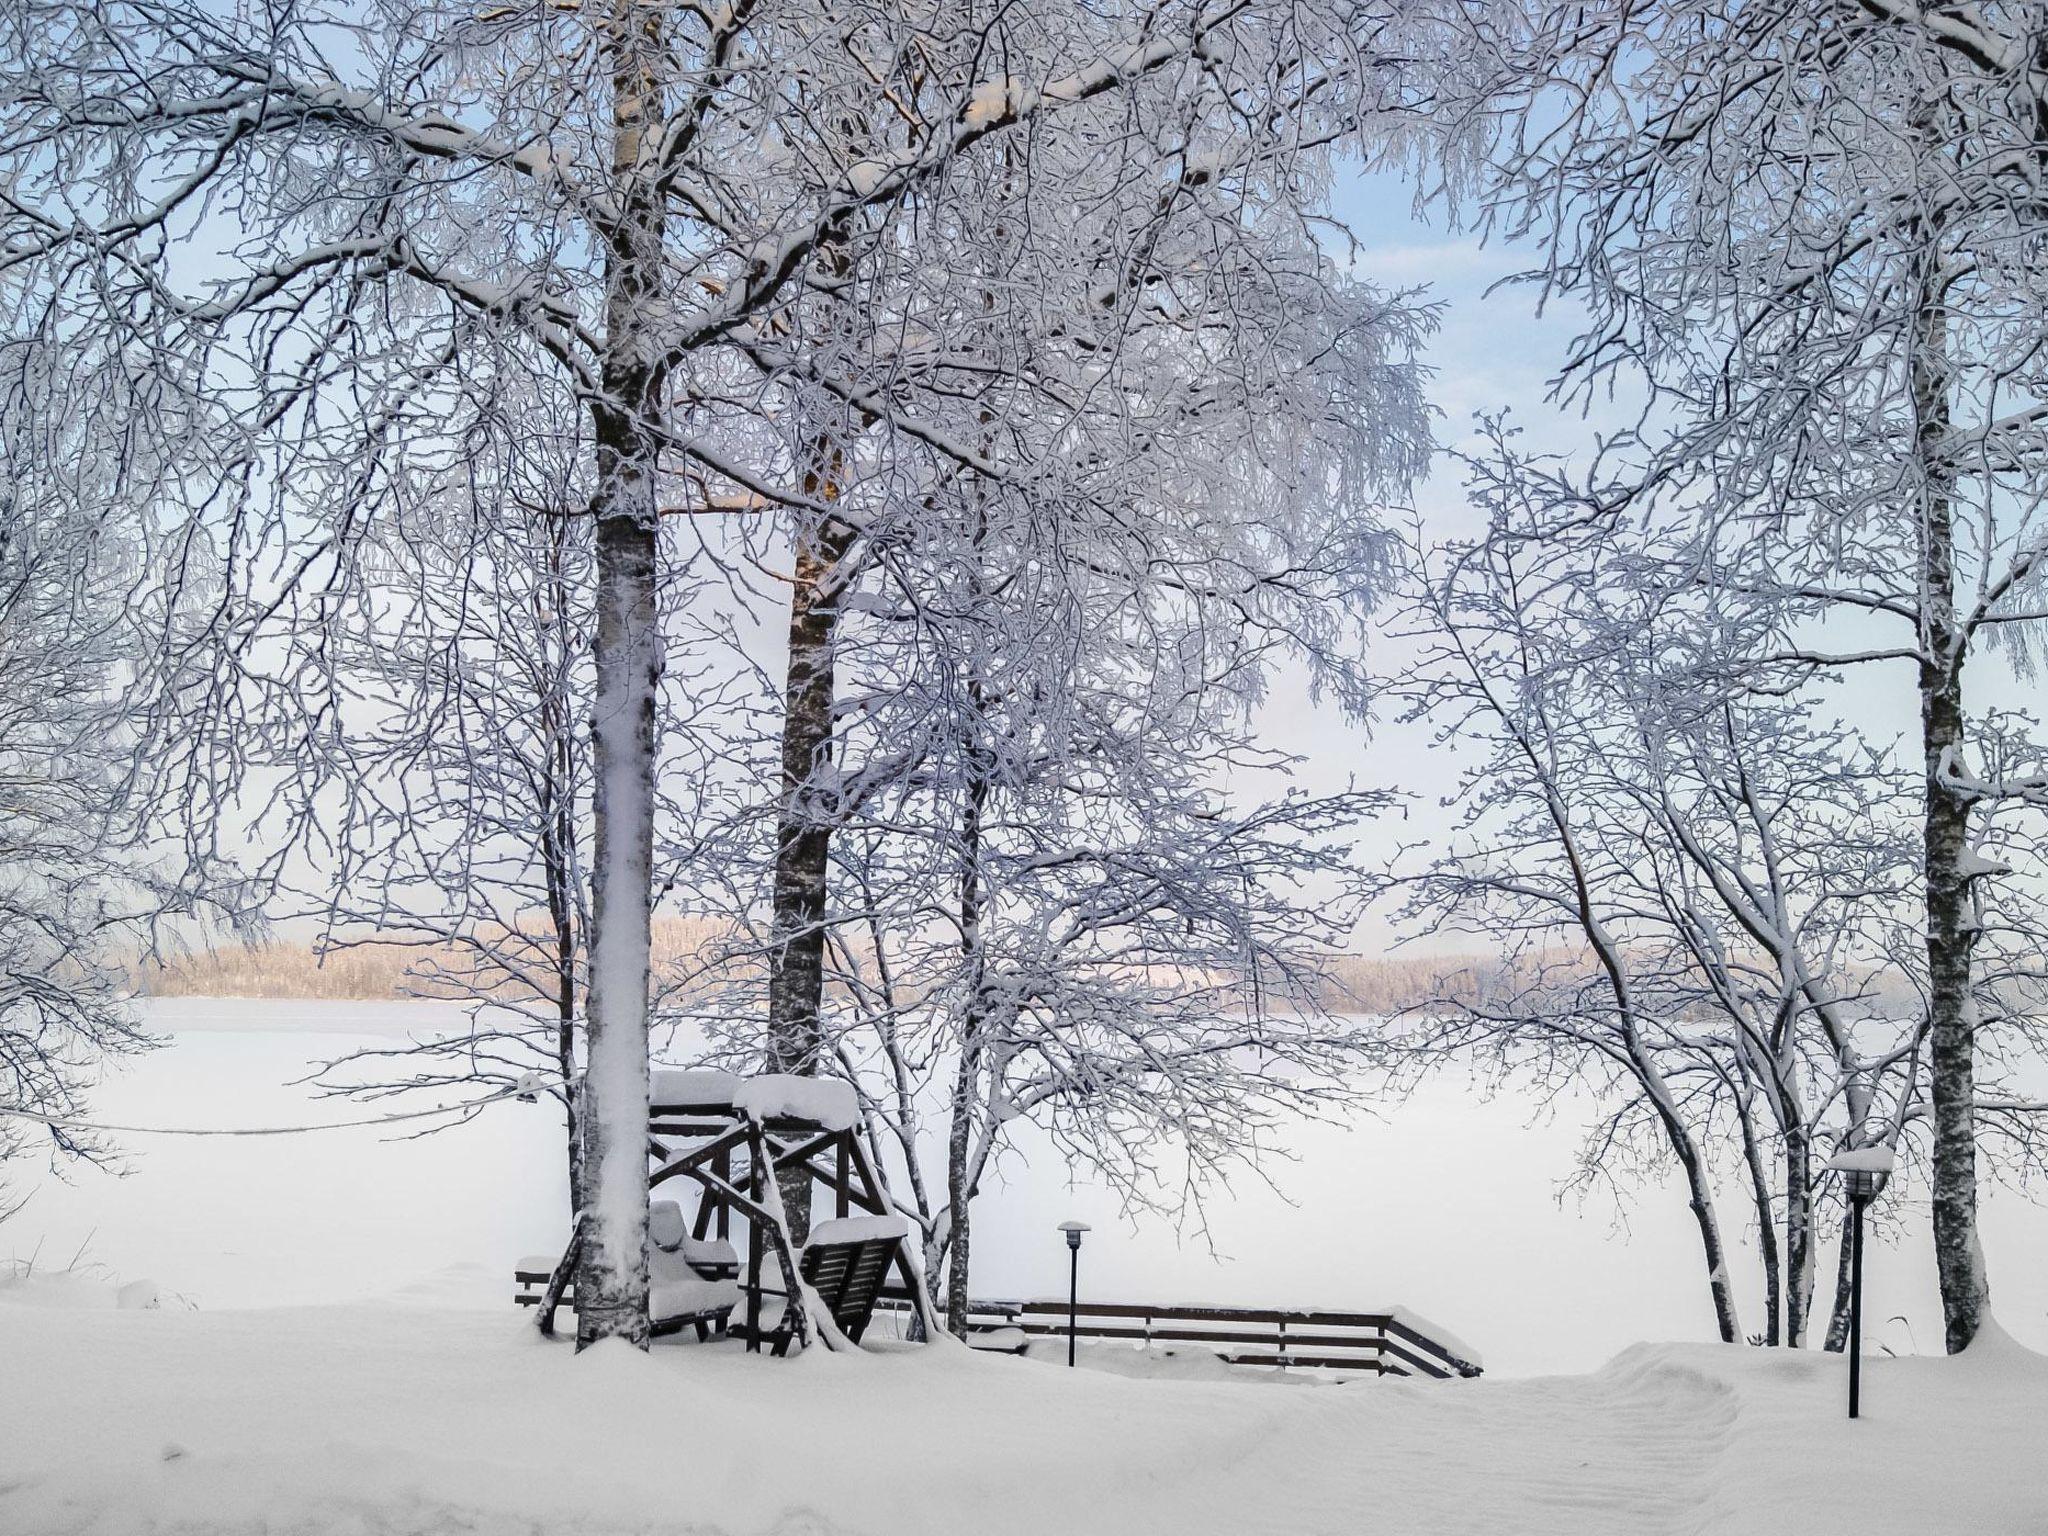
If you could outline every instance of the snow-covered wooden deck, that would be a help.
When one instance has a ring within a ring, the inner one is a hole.
[[[1090,1299],[1073,1307],[1072,1331],[1081,1340],[1208,1347],[1230,1365],[1309,1371],[1339,1379],[1384,1375],[1441,1379],[1482,1374],[1479,1354],[1440,1326],[1405,1308],[1394,1306],[1363,1310],[1332,1308],[1264,1308],[1146,1302],[1113,1302]],[[1014,1337],[1019,1348],[1032,1340],[1065,1340],[1070,1327],[1068,1298],[1051,1297],[1019,1300],[970,1300],[967,1321],[971,1333]],[[910,1298],[901,1290],[883,1293],[888,1304],[906,1314]]]

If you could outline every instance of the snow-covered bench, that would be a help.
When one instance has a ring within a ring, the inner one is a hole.
[[[736,1279],[740,1267],[735,1247],[727,1240],[713,1237],[697,1238],[692,1235],[678,1203],[668,1200],[656,1200],[650,1205],[648,1225],[651,1279],[657,1284],[665,1273],[681,1279],[683,1270],[706,1280]]]
[[[692,1237],[678,1203],[661,1199],[649,1206],[649,1310],[654,1334],[661,1337],[693,1327],[701,1341],[725,1332],[731,1312],[741,1301],[737,1252],[726,1239]],[[543,1305],[556,1262],[543,1258],[527,1258],[515,1270],[518,1305]],[[573,1308],[573,1293],[565,1288],[559,1300]]]
[[[889,1270],[908,1234],[908,1224],[901,1215],[850,1216],[817,1222],[798,1259],[798,1272],[829,1312],[840,1331],[857,1344],[867,1329]],[[752,1333],[779,1355],[786,1351],[791,1340],[785,1291],[765,1284],[758,1288],[758,1298],[773,1298],[782,1304],[758,1306]]]
[[[677,1202],[657,1199],[650,1207],[648,1228],[650,1284],[649,1307],[653,1333],[659,1336],[694,1327],[700,1340],[724,1331],[731,1312],[741,1299],[738,1256],[731,1243],[719,1238],[693,1238]]]
[[[663,1331],[681,1325],[726,1326],[756,1350],[769,1343],[779,1354],[817,1342],[836,1348],[856,1343],[865,1332],[883,1276],[893,1272],[914,1297],[913,1309],[931,1331],[918,1255],[877,1171],[850,1083],[776,1072],[747,1078],[713,1070],[660,1068],[651,1073],[648,1110],[649,1183],[658,1197],[673,1188],[694,1188],[697,1199],[691,1234],[683,1233],[679,1212],[649,1205],[656,1238],[649,1251],[656,1322]],[[574,1269],[575,1241],[568,1256],[551,1265],[535,1259],[516,1272],[523,1303],[538,1304],[541,1333],[548,1336]],[[834,1219],[819,1223],[802,1251],[790,1241],[792,1194],[799,1219],[816,1206],[821,1193],[830,1199]],[[735,1281],[746,1312],[731,1317],[727,1284]],[[741,1278],[728,1235],[747,1252],[747,1273]]]

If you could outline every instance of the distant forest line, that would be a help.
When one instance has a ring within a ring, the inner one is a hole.
[[[458,957],[452,948],[391,941],[366,941],[323,948],[308,940],[272,939],[208,947],[138,967],[131,978],[135,990],[144,997],[231,997],[349,1001],[460,998],[459,990],[435,979],[434,966],[455,975]],[[1329,961],[1321,991],[1326,1007],[1389,1015],[1430,1001],[1491,992],[1503,969],[1498,962],[1469,953],[1431,956],[1338,956]],[[710,919],[676,917],[655,923],[656,971],[672,974],[692,966],[723,930]]]

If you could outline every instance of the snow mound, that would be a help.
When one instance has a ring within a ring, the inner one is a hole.
[[[674,1251],[689,1235],[688,1226],[679,1204],[669,1200],[655,1200],[650,1205],[647,1230],[648,1240],[657,1247],[666,1251]]]
[[[1986,1382],[2019,1382],[2048,1376],[2048,1356],[2031,1349],[2017,1340],[1993,1317],[1986,1317],[1969,1347],[1952,1362],[1956,1369],[1969,1372]]]
[[[665,1278],[649,1286],[649,1316],[657,1323],[672,1318],[697,1315],[737,1306],[742,1294],[737,1281],[732,1279],[707,1280],[689,1276],[685,1278]]]
[[[655,1201],[649,1210],[648,1239],[659,1253],[675,1255],[687,1264],[702,1267],[737,1265],[737,1250],[730,1241],[716,1238],[699,1239],[693,1236],[678,1204],[672,1201]]]
[[[813,1122],[829,1130],[850,1130],[858,1121],[858,1101],[852,1085],[842,1080],[787,1074],[765,1074],[749,1077],[712,1069],[663,1069],[650,1072],[650,1105],[657,1108],[730,1107],[757,1119],[792,1118]]]
[[[894,1213],[829,1219],[814,1224],[809,1234],[808,1245],[862,1242],[879,1239],[903,1239],[909,1234],[909,1224],[903,1216]]]
[[[723,1106],[733,1104],[735,1094],[742,1079],[732,1073],[708,1069],[654,1069],[650,1076],[650,1105],[655,1106]]]
[[[0,1304],[26,1307],[71,1310],[158,1310],[164,1306],[164,1297],[156,1282],[144,1278],[123,1284],[99,1275],[72,1271],[52,1272],[25,1271],[0,1276]]]
[[[1076,1368],[1136,1379],[1283,1385],[1316,1385],[1313,1374],[1230,1364],[1204,1345],[1082,1340],[1075,1353]],[[1065,1368],[1068,1360],[1066,1338],[1032,1338],[1023,1353],[1026,1360]]]
[[[1894,1171],[1896,1160],[1894,1149],[1885,1143],[1838,1152],[1826,1162],[1826,1168],[1838,1171],[1888,1174]]]
[[[739,1080],[732,1099],[736,1108],[756,1119],[793,1118],[815,1123],[828,1130],[850,1130],[858,1120],[858,1100],[852,1085],[842,1080],[801,1076],[792,1074],[767,1074]]]

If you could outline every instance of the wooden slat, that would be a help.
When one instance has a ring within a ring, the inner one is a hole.
[[[1476,1364],[1458,1357],[1443,1345],[1413,1330],[1397,1320],[1388,1319],[1384,1328],[1385,1332],[1415,1345],[1425,1353],[1444,1362],[1450,1372],[1460,1375],[1480,1375],[1480,1367]]]
[[[1405,1348],[1397,1342],[1390,1340],[1383,1345],[1384,1353],[1406,1362],[1422,1373],[1435,1379],[1446,1379],[1453,1374],[1459,1373],[1456,1366],[1447,1363],[1442,1359],[1428,1357]]]
[[[1403,1326],[1387,1314],[1331,1312],[1083,1302],[1074,1310],[1081,1316],[1142,1317],[1178,1321],[1212,1321],[1296,1326],[1309,1325],[1348,1328],[1382,1328],[1403,1332]],[[1069,1304],[1056,1298],[1013,1302],[975,1302],[971,1305],[996,1310],[1011,1310],[1030,1315],[1067,1316]]]
[[[1096,1303],[1082,1303],[1071,1310],[1080,1317],[1127,1317],[1142,1318],[1164,1314],[1161,1310],[1140,1306]],[[1066,1303],[1051,1301],[1034,1301],[1015,1304],[1015,1310],[1024,1315],[1048,1315],[1067,1316],[1070,1309]]]
[[[1120,1339],[1142,1342],[1152,1337],[1144,1327],[1080,1323],[1072,1330],[1078,1337]],[[1028,1334],[1049,1337],[1064,1337],[1069,1331],[1065,1325],[1055,1327],[1033,1321],[1014,1324]]]
[[[878,1302],[883,1281],[900,1245],[897,1238],[877,1238],[846,1244],[832,1244],[805,1248],[802,1261],[803,1277],[813,1286],[841,1329],[856,1340],[863,1334]]]

